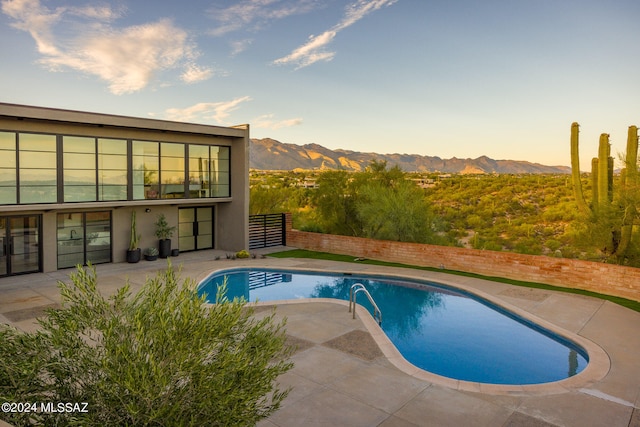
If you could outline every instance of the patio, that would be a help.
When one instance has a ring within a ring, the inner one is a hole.
[[[221,251],[202,251],[182,254],[171,261],[182,268],[182,275],[199,281],[215,269],[244,266],[326,270],[400,275],[459,285],[486,295],[496,301],[525,312],[597,344],[610,364],[600,364],[593,377],[544,386],[528,389],[508,389],[476,384],[462,384],[413,369],[395,356],[369,315],[361,310],[355,321],[348,312],[346,303],[319,299],[309,303],[290,302],[277,304],[277,316],[287,316],[287,334],[298,349],[293,358],[296,367],[280,378],[281,384],[293,386],[293,390],[279,411],[259,426],[464,426],[640,426],[640,313],[597,299],[558,292],[516,287],[500,283],[433,272],[360,264],[304,259],[267,259],[226,260]],[[67,280],[71,270],[0,278],[0,320],[27,331],[37,327],[35,320],[45,309],[59,303],[57,280]],[[128,279],[134,292],[150,277],[167,265],[162,261],[154,262],[105,264],[97,266],[100,288],[106,293],[112,292]],[[257,317],[266,310],[257,309]]]

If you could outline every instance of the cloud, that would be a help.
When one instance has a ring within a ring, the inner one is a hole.
[[[317,36],[310,36],[308,42],[301,46],[295,49],[288,55],[273,61],[274,65],[283,65],[292,63],[297,65],[296,69],[305,67],[319,61],[331,61],[335,55],[335,52],[330,52],[323,49],[331,43],[339,32],[348,27],[354,24],[363,18],[368,14],[385,6],[389,6],[397,2],[397,0],[360,0],[350,5],[345,9],[345,13],[341,21],[330,29]]]
[[[29,33],[35,41],[39,53],[44,56],[38,61],[52,71],[60,71],[68,68],[87,74],[96,76],[108,83],[110,92],[118,95],[139,91],[147,86],[159,71],[183,67],[182,80],[191,83],[209,78],[213,72],[209,69],[195,65],[193,61],[197,53],[186,31],[175,26],[168,18],[142,25],[116,28],[110,24],[123,14],[106,6],[67,7],[61,6],[52,11],[41,4],[39,0],[4,0],[1,11],[15,20],[13,26]],[[58,36],[54,30],[57,26],[62,27],[60,32],[73,30],[73,34],[66,37]]]
[[[258,128],[262,128],[274,130],[295,126],[302,124],[303,120],[302,118],[296,118],[278,121],[273,121],[274,114],[269,114],[268,115],[264,115],[257,118],[252,121],[252,126]]]
[[[249,29],[253,30],[258,29],[267,23],[275,20],[285,18],[289,16],[306,13],[322,5],[322,1],[314,0],[299,0],[295,1],[289,0],[245,0],[226,8],[213,8],[209,10],[211,17],[220,24],[209,32],[212,36],[219,36],[242,29]]]
[[[297,63],[298,65],[296,69],[305,67],[319,61],[331,61],[335,55],[335,52],[327,52],[322,50],[324,46],[328,45],[333,40],[338,32],[330,30],[325,32],[318,36],[310,36],[309,41],[305,44],[296,49],[288,55],[282,58],[277,59],[273,63],[277,65],[282,65],[290,63]]]
[[[213,121],[222,125],[228,125],[227,120],[231,113],[239,108],[240,104],[253,100],[248,96],[243,96],[230,101],[220,102],[203,102],[184,108],[171,108],[166,110],[164,114],[165,119],[183,122],[201,123],[205,123]],[[252,127],[275,130],[299,125],[303,123],[303,118],[295,118],[277,121],[274,120],[274,114],[266,114],[253,119],[251,123]],[[157,115],[151,112],[150,116],[154,117]]]
[[[226,119],[229,117],[231,112],[239,108],[240,104],[251,100],[250,96],[244,96],[230,101],[210,103],[199,103],[183,109],[175,108],[165,110],[165,116],[168,120],[172,120],[184,122],[207,122],[213,119],[216,123],[227,125]]]
[[[114,10],[107,6],[96,6],[88,5],[90,6],[78,7],[72,7],[68,9],[69,13],[75,15],[83,17],[105,21],[113,21],[121,17],[123,13],[123,10]]]
[[[181,79],[186,83],[194,83],[206,80],[210,78],[213,74],[213,70],[209,67],[201,67],[195,64],[189,64],[181,75]]]
[[[3,13],[18,21],[12,24],[13,27],[30,33],[36,43],[39,52],[46,55],[55,55],[59,53],[57,48],[52,41],[51,27],[59,21],[64,10],[60,8],[53,12],[41,6],[39,0],[7,0],[2,2],[2,9]]]
[[[234,56],[248,49],[249,47],[253,42],[254,41],[250,39],[247,39],[243,40],[239,40],[231,42],[232,51],[230,55]]]

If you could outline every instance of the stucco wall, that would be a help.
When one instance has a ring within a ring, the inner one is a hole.
[[[640,301],[640,269],[600,263],[569,259],[526,255],[512,253],[410,243],[395,242],[316,233],[304,232],[292,229],[290,215],[287,215],[287,245],[297,248],[352,256],[378,260],[461,271],[490,276],[541,283],[596,292]]]

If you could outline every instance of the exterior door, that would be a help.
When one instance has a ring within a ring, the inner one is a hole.
[[[98,212],[63,213],[57,214],[57,245],[58,269],[73,267],[80,265],[106,263],[111,262],[111,213],[108,211]]]
[[[213,207],[196,207],[192,208],[179,208],[179,225],[178,229],[179,239],[179,248],[181,252],[213,248],[214,243],[213,222],[214,216]]]
[[[6,276],[24,273],[38,272],[41,271],[40,255],[40,215],[33,215],[30,216],[0,217],[0,276]]]

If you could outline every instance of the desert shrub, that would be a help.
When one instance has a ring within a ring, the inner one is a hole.
[[[563,244],[559,241],[554,239],[549,239],[545,241],[545,246],[552,252],[559,250],[562,245]]]
[[[534,238],[522,238],[516,242],[515,247],[515,251],[519,253],[530,255],[541,255],[543,250],[542,245]]]
[[[237,258],[249,258],[250,256],[249,252],[245,250],[241,250],[235,254]]]
[[[228,301],[224,296],[224,285],[217,296],[217,304],[209,305],[197,295],[193,281],[180,281],[169,262],[167,270],[148,280],[137,294],[131,295],[128,283],[107,299],[98,292],[96,269],[78,267],[77,272],[71,274],[71,284],[59,283],[64,308],[47,311],[47,316],[39,320],[41,331],[24,334],[6,326],[1,330],[0,363],[0,401],[88,402],[87,413],[38,414],[38,422],[47,425],[103,425],[156,426],[181,425],[238,426],[252,425],[274,412],[289,392],[276,386],[276,378],[293,366],[287,359],[291,351],[285,343],[284,322],[275,323],[273,313],[259,321],[252,316],[252,309],[241,300]],[[3,413],[6,420],[17,425],[27,425],[26,419]]]

